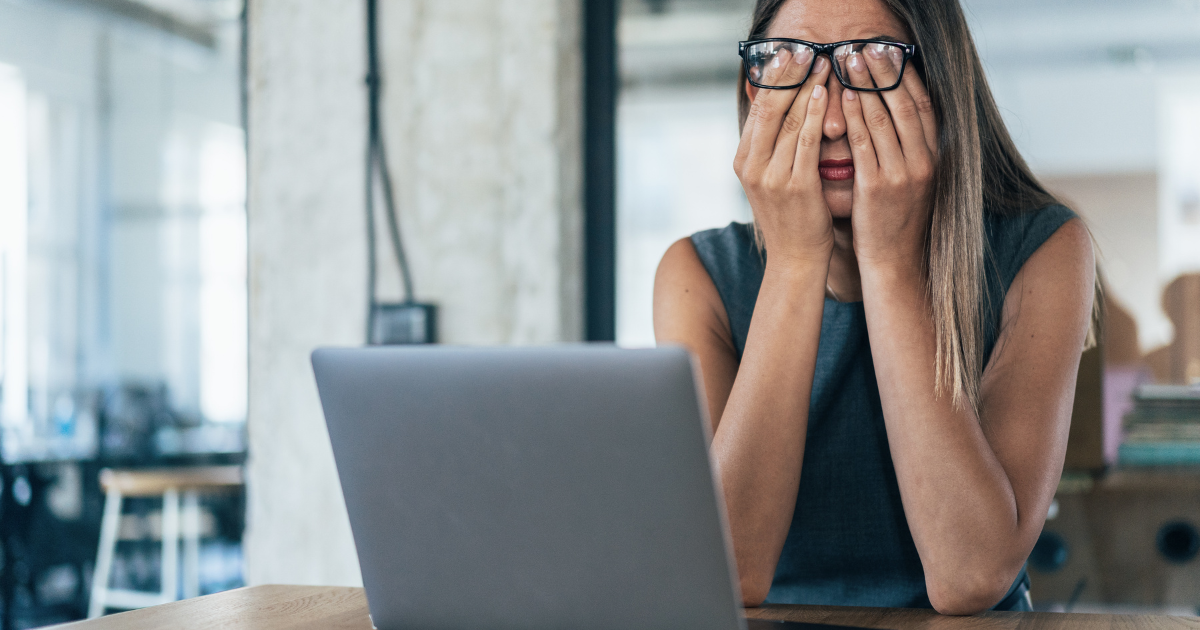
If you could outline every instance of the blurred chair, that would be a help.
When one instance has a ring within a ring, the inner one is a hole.
[[[1161,383],[1187,384],[1200,381],[1200,273],[1180,275],[1163,290],[1162,307],[1175,328],[1173,343],[1146,354],[1146,361],[1154,372],[1157,381]]]
[[[93,618],[102,615],[107,608],[127,609],[140,608],[175,601],[179,590],[177,580],[181,528],[184,546],[183,569],[183,598],[199,596],[199,546],[200,528],[199,493],[241,486],[243,482],[242,468],[238,466],[211,466],[148,470],[123,470],[103,469],[100,474],[100,484],[106,495],[98,553],[93,577],[88,617]],[[125,497],[150,497],[161,496],[163,502],[161,535],[162,543],[160,592],[153,592],[109,588],[113,559],[119,535],[122,505]],[[179,503],[182,492],[182,511]]]

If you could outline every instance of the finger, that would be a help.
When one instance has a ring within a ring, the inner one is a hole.
[[[766,163],[773,153],[784,117],[796,98],[799,88],[786,90],[760,89],[751,110],[754,127],[749,149],[748,160],[752,163]],[[801,82],[811,65],[812,53],[809,48],[802,48],[794,56],[788,50],[781,50],[767,67],[764,76],[764,83],[769,85],[773,84],[788,85]]]
[[[829,100],[829,92],[823,81],[811,90],[807,105],[806,117],[797,139],[792,177],[798,179],[810,178],[819,182],[819,164],[824,122]]]
[[[895,89],[879,93],[889,112],[905,159],[911,161],[929,161],[931,154],[927,145],[922,122],[914,100],[905,87],[901,85]],[[864,47],[864,56],[868,70],[876,86],[893,86],[900,83],[900,73],[903,51],[896,47],[883,44],[869,44]]]
[[[768,97],[773,91],[751,86],[747,81],[745,88],[751,93],[751,105],[740,136],[738,149],[735,155],[734,169],[740,173],[746,161],[750,155],[756,130],[760,127],[756,121],[763,115],[764,109],[768,107],[770,99]],[[766,76],[761,73],[754,75],[754,79],[760,83],[766,82],[768,84],[778,78],[778,69],[782,62],[782,57],[776,56],[773,63],[769,63],[765,66]]]
[[[896,130],[893,125],[891,115],[876,92],[857,92],[854,99],[860,104],[861,116],[868,130],[881,168],[885,168],[891,165],[902,165],[904,160]],[[863,53],[852,52],[846,56],[846,63],[844,67],[848,73],[852,85],[862,87],[874,87],[874,82],[867,67]]]
[[[862,101],[858,96],[862,93],[849,89],[843,90],[842,108],[847,127],[846,136],[850,146],[856,174],[861,174],[867,177],[873,177],[877,174],[879,167],[879,162],[870,132],[863,117]]]
[[[910,65],[904,72],[902,84],[905,89],[913,99],[922,123],[923,132],[928,147],[932,156],[938,156],[939,136],[935,111],[930,97],[917,72]]]
[[[825,84],[830,70],[830,62],[823,56],[816,60],[810,75],[794,100],[783,123],[771,160],[772,166],[788,171],[792,170],[797,148],[797,143],[801,130],[806,124],[806,117],[810,115],[810,99],[816,86]]]

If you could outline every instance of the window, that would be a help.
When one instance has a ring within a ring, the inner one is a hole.
[[[240,2],[100,3],[95,5],[36,1],[0,4],[0,414],[5,462],[107,456],[129,458],[198,451],[241,451],[246,408],[246,299],[245,156],[239,104]],[[105,11],[120,3],[120,15]]]
[[[617,114],[617,287],[616,291],[617,343],[627,347],[653,346],[652,301],[654,273],[663,254],[673,242],[702,229],[722,227],[733,221],[750,221],[750,209],[732,167],[738,141],[736,85],[739,63],[736,43],[745,37],[754,3],[750,0],[699,0],[668,2],[648,0],[626,0],[621,6],[618,34],[621,85]]]

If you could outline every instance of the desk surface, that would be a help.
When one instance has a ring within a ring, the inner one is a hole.
[[[366,599],[362,588],[267,585],[247,588],[54,627],[58,630],[156,630],[163,629],[194,630],[213,628],[234,630],[371,630]],[[945,617],[928,610],[792,606],[769,606],[746,611],[751,617],[899,630],[919,629],[940,630],[968,629],[975,630],[1007,629],[1036,630],[1052,628],[1056,630],[1151,630],[1185,628],[1200,628],[1200,619],[1158,616],[988,612],[972,617]]]

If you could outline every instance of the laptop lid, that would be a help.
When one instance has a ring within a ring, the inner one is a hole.
[[[602,346],[564,346],[544,348],[499,348],[395,347],[316,350],[312,359],[374,623],[381,630],[405,628],[638,629],[736,630],[743,627],[723,516],[708,457],[706,431],[689,357],[683,349],[620,350]]]

